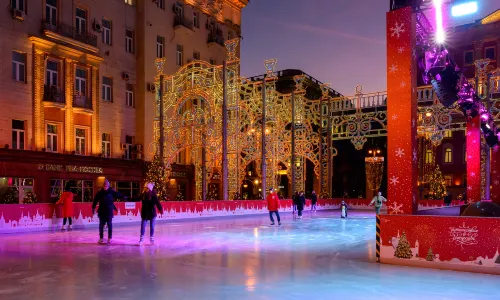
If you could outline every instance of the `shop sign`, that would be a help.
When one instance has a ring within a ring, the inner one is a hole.
[[[68,165],[65,166],[61,165],[43,164],[39,164],[38,166],[38,170],[43,171],[65,172],[78,173],[86,173],[99,174],[103,174],[103,168],[99,167],[82,166]]]
[[[125,209],[128,210],[135,210],[136,208],[136,203],[134,202],[125,202]]]
[[[170,177],[173,178],[186,178],[187,176],[188,175],[184,172],[171,172],[171,173]]]

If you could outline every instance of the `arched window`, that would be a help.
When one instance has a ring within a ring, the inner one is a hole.
[[[444,150],[444,163],[452,163],[453,161],[453,154],[452,147],[450,146],[446,146]]]

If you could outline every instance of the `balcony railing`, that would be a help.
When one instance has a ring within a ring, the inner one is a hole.
[[[60,88],[56,86],[50,86],[44,85],[44,91],[43,100],[47,102],[51,102],[64,104],[65,103],[65,99],[64,94]]]
[[[66,24],[62,22],[55,22],[49,19],[43,20],[43,28],[50,31],[54,32],[62,36],[73,39],[80,42],[96,47],[97,47],[97,36],[89,33],[85,31],[80,31],[76,28],[70,25]]]
[[[76,92],[74,96],[73,105],[75,107],[87,109],[91,110],[92,108],[92,101],[84,95],[80,94],[81,93]]]
[[[193,21],[182,16],[180,16],[176,15],[174,21],[174,27],[181,26],[182,26],[188,29],[193,30],[194,26],[194,22]]]
[[[209,34],[208,41],[207,43],[209,44],[214,43],[220,45],[224,47],[225,45],[225,41],[223,36],[218,34],[211,34],[213,33]]]

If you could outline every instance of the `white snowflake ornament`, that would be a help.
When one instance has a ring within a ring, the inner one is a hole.
[[[400,158],[401,158],[403,157],[405,153],[404,154],[404,149],[400,148],[399,147],[396,151],[396,156]]]
[[[391,119],[393,120],[397,120],[398,119],[398,115],[397,114],[393,114],[395,115],[392,115]]]
[[[397,65],[393,65],[395,64],[391,65],[390,69],[390,73],[394,73],[399,70],[398,69]]]
[[[406,87],[407,83],[404,81],[402,81],[400,85],[401,89],[402,88]]]
[[[399,183],[399,181],[398,177],[394,176],[393,175],[390,179],[390,184],[395,185]]]
[[[396,22],[394,26],[391,28],[390,29],[391,33],[391,37],[392,37],[396,36],[399,40],[401,33],[405,32],[404,25],[403,23],[399,24],[401,23]]]
[[[399,54],[403,53],[404,51],[404,47],[399,47],[397,50]]]
[[[403,213],[402,206],[404,205],[400,204],[396,203],[398,202],[393,202],[389,207],[388,205],[389,213],[390,214],[399,214]]]
[[[412,155],[413,153],[413,161],[417,161],[417,151],[415,150],[414,149]]]

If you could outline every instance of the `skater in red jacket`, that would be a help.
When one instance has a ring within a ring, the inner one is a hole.
[[[273,188],[270,188],[269,193],[267,197],[267,202],[269,213],[270,218],[272,223],[271,222],[271,226],[275,224],[273,216],[273,213],[276,214],[277,220],[278,220],[278,224],[281,225],[279,213],[278,211],[279,207],[279,202],[278,195],[275,193]]]

